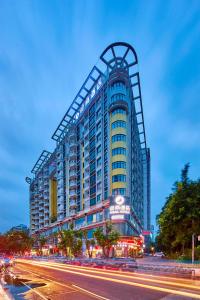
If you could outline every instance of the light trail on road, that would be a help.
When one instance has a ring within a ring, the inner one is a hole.
[[[90,268],[84,267],[66,265],[54,263],[46,262],[42,262],[41,264],[53,266],[58,267],[58,266],[63,269],[66,269],[84,271],[90,273],[99,274],[103,274],[108,276],[112,276],[125,278],[132,279],[136,279],[140,281],[144,281],[144,278],[139,277],[134,275],[135,274],[128,275],[120,273],[118,273],[108,270],[95,270],[94,268]],[[169,280],[172,279],[168,277],[168,280],[161,280],[157,278],[153,279],[154,278],[145,278],[145,281],[150,282],[163,284],[186,288],[200,290],[200,285],[198,286],[191,285],[191,282],[190,284],[182,283],[177,283]]]
[[[197,293],[200,289],[200,286],[196,286],[179,282],[179,283],[172,281],[168,280],[164,281],[165,280],[159,280],[159,276],[157,279],[145,278],[138,277],[134,275],[130,276],[131,275],[122,274],[122,272],[115,272],[108,270],[96,270],[92,268],[82,267],[77,266],[63,265],[58,263],[44,262],[39,262],[27,261],[21,260],[21,262],[26,264],[63,272],[95,279],[102,280],[115,283],[143,288],[167,293],[168,294],[172,294],[181,296],[188,297],[195,299],[200,299],[200,294],[195,293],[195,289]],[[174,288],[165,287],[166,285],[177,286],[178,290],[172,289]],[[149,282],[162,285],[163,286],[151,285],[150,286]],[[186,288],[189,290],[185,291],[181,290],[181,288]],[[146,283],[136,282],[133,280],[138,280]],[[114,277],[120,277],[118,278],[112,278]],[[192,292],[188,291],[192,289]]]

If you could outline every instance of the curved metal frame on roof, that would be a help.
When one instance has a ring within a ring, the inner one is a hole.
[[[37,174],[48,160],[51,157],[52,153],[48,151],[44,150],[43,151],[35,164],[32,170],[31,169],[31,173],[36,174]]]
[[[133,100],[138,103],[134,107],[138,108],[136,112],[137,122],[139,130],[140,140],[141,145],[142,149],[147,149],[146,140],[143,111],[141,91],[139,72],[134,68],[138,65],[138,60],[136,52],[133,47],[129,44],[124,42],[117,42],[111,44],[104,50],[100,56],[100,60],[106,68],[105,70],[101,70],[101,68],[94,66],[69,108],[55,131],[52,137],[52,139],[59,143],[64,137],[68,131],[70,125],[74,123],[76,120],[75,116],[79,111],[83,103],[92,90],[98,82],[101,76],[105,76],[106,69],[111,71],[117,67],[121,67],[127,69],[131,82],[131,86],[133,94]],[[118,46],[125,49],[123,55],[118,56],[117,51]],[[146,156],[146,150],[145,153]]]

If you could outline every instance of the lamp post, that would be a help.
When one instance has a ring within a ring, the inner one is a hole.
[[[194,264],[194,253],[195,239],[195,233],[193,233],[192,236],[192,264]]]

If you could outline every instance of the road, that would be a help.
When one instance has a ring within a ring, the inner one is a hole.
[[[72,299],[83,300],[87,299],[118,300],[155,300],[160,299],[164,300],[183,299],[200,299],[200,281],[196,280],[179,278],[147,274],[123,272],[118,271],[106,270],[80,266],[66,265],[59,263],[40,261],[19,260],[16,264],[12,271],[13,275],[24,279],[24,283],[27,288],[26,299],[49,300],[57,300]]]

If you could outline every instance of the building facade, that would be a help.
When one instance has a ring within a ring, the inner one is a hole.
[[[139,74],[137,70],[138,59],[135,50],[128,43],[113,43],[106,48],[101,55],[98,64],[92,70],[58,126],[52,137],[56,144],[54,152],[43,151],[32,170],[34,179],[26,178],[30,186],[30,229],[32,234],[42,234],[48,236],[62,228],[68,228],[70,222],[74,223],[75,228],[87,229],[90,238],[96,227],[103,226],[107,220],[111,220],[123,237],[138,237],[145,230],[149,230],[150,226],[150,151],[147,147],[144,122]]]

